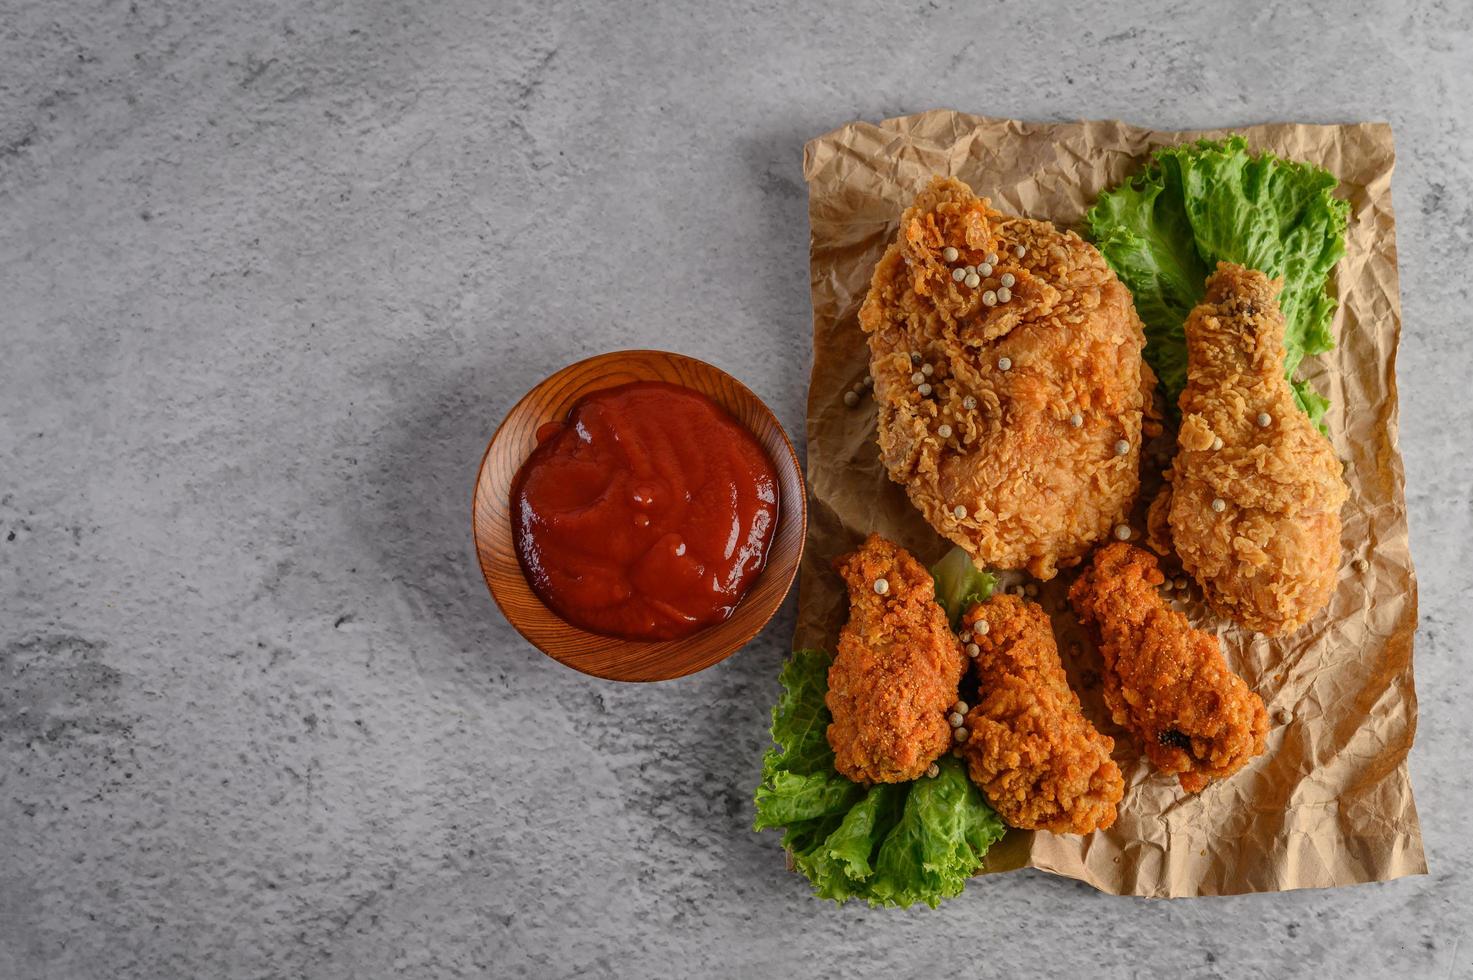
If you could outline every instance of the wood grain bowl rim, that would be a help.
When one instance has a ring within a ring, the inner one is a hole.
[[[542,380],[518,400],[498,426],[482,457],[472,501],[472,530],[482,574],[496,604],[511,625],[544,654],[577,671],[603,679],[644,682],[674,679],[715,665],[746,645],[772,618],[788,594],[798,570],[806,537],[807,515],[806,482],[792,442],[772,410],[741,381],[712,364],[684,354],[652,349],[629,349],[603,353],[569,364]],[[515,552],[510,513],[510,486],[515,473],[535,444],[535,429],[547,421],[562,421],[573,403],[588,392],[638,380],[662,380],[684,385],[708,396],[752,433],[774,464],[779,484],[779,513],[766,564],[729,619],[684,638],[669,641],[637,642],[593,634],[571,625],[547,608],[526,581]]]

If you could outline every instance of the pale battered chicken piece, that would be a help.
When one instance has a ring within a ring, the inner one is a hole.
[[[1197,793],[1211,781],[1231,775],[1264,750],[1268,719],[1261,699],[1225,663],[1217,637],[1192,628],[1184,615],[1168,608],[1156,588],[1165,580],[1150,552],[1124,543],[1113,543],[1097,551],[1091,563],[1071,587],[1068,600],[1096,641],[1103,660],[1103,694],[1114,721],[1139,737],[1147,758],[1162,772],[1178,775],[1182,788]]]
[[[966,612],[963,630],[970,630],[980,651],[975,659],[979,688],[977,704],[965,716],[969,736],[961,747],[970,775],[1005,822],[1014,827],[1080,835],[1113,825],[1124,788],[1122,774],[1111,757],[1113,739],[1100,734],[1082,713],[1079,699],[1069,686],[1047,615],[1040,606],[1011,595],[998,595]]]
[[[989,568],[1021,569],[1042,580],[1077,562],[1125,518],[1138,492],[1139,451],[1155,378],[1142,361],[1143,329],[1130,295],[1091,244],[1046,222],[1003,216],[958,180],[936,178],[902,215],[898,237],[878,263],[858,319],[869,340],[882,458],[892,479],[905,485],[910,499],[935,529]]]
[[[1152,546],[1162,551],[1168,537],[1184,568],[1198,581],[1211,608],[1247,628],[1272,635],[1294,631],[1326,605],[1335,585],[1340,560],[1341,508],[1348,497],[1342,466],[1331,445],[1297,406],[1283,373],[1285,321],[1276,300],[1281,285],[1257,271],[1222,262],[1207,282],[1206,296],[1187,319],[1188,383],[1179,400],[1182,415],[1177,454],[1166,486],[1151,507]]]
[[[829,687],[825,700],[834,720],[826,729],[837,771],[853,781],[867,783],[903,782],[918,778],[951,746],[952,734],[947,720],[964,668],[964,655],[942,607],[935,600],[934,582],[928,570],[906,551],[874,534],[858,550],[839,559],[834,565],[849,589],[850,617],[840,634],[836,655],[828,674]]]

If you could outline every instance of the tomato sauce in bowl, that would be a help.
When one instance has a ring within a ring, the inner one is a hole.
[[[728,619],[763,567],[778,519],[779,497],[775,467],[753,435],[716,403],[696,391],[666,382],[640,381],[589,393],[572,406],[565,422],[546,423],[537,432],[538,444],[516,474],[511,487],[511,521],[517,557],[527,581],[545,604],[563,620],[590,632],[634,641],[678,639]]]

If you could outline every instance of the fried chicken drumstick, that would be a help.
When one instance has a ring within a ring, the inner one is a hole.
[[[858,319],[870,343],[882,461],[930,524],[987,568],[1026,569],[1041,580],[1053,578],[1058,568],[1075,564],[1125,516],[1138,491],[1138,463],[1144,413],[1150,408],[1154,377],[1140,359],[1145,337],[1129,293],[1091,244],[1046,222],[1004,216],[955,178],[936,178],[902,215],[897,240],[879,261]]]
[[[828,674],[829,688],[825,699],[834,719],[826,731],[838,772],[853,781],[868,783],[904,782],[918,778],[951,746],[952,732],[947,720],[964,668],[964,655],[942,607],[935,600],[934,582],[928,570],[907,552],[878,535],[871,535],[858,550],[839,559],[834,565],[849,589],[850,617],[840,634],[836,655]]]
[[[1184,615],[1167,607],[1156,589],[1165,580],[1152,554],[1125,543],[1113,543],[1099,550],[1069,591],[1069,600],[1077,615],[1094,636],[1103,659],[1103,694],[1114,721],[1140,737],[1146,755],[1160,771],[1178,775],[1183,789],[1197,793],[1211,781],[1231,775],[1264,750],[1268,719],[1261,699],[1226,664],[1215,636],[1192,628]]]
[[[1180,398],[1182,420],[1169,485],[1151,506],[1151,545],[1164,553],[1168,541],[1215,611],[1247,628],[1274,636],[1295,630],[1326,605],[1334,587],[1340,560],[1341,508],[1348,496],[1340,462],[1330,444],[1297,406],[1283,373],[1285,321],[1276,301],[1280,286],[1260,272],[1222,262],[1207,282],[1207,295],[1187,319],[1188,383]]]
[[[975,661],[979,684],[978,703],[965,716],[969,736],[962,749],[970,775],[1005,822],[1014,827],[1080,834],[1113,825],[1123,792],[1123,775],[1110,756],[1114,740],[1099,733],[1082,713],[1078,698],[1069,686],[1047,615],[1040,606],[1011,595],[998,595],[966,612],[963,630],[970,630],[979,649]]]

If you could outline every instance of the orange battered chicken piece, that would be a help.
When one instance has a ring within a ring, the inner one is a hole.
[[[829,670],[826,703],[834,718],[826,733],[835,754],[835,769],[852,781],[867,783],[903,782],[918,778],[951,746],[952,732],[947,720],[964,668],[964,656],[944,610],[935,600],[934,583],[927,569],[905,550],[874,534],[858,550],[839,559],[834,565],[849,589],[851,617],[840,633],[836,656]]]
[[[1069,686],[1047,615],[1040,606],[1011,595],[998,595],[966,612],[963,630],[970,630],[979,651],[975,659],[979,684],[979,702],[966,715],[967,739],[962,748],[970,776],[1005,822],[1014,827],[1080,834],[1113,825],[1124,788],[1121,771],[1111,758],[1113,739],[1100,734],[1082,713],[1079,699]]]
[[[1139,737],[1147,757],[1162,772],[1178,775],[1183,789],[1197,793],[1211,781],[1231,775],[1264,750],[1268,719],[1261,699],[1226,664],[1215,636],[1192,628],[1184,615],[1167,607],[1156,588],[1165,580],[1152,554],[1125,543],[1113,543],[1099,550],[1068,592],[1073,609],[1096,639],[1103,661],[1103,694],[1114,721]]]
[[[1046,222],[1004,216],[955,178],[936,178],[902,215],[898,237],[878,263],[858,319],[869,340],[882,462],[936,531],[968,551],[982,566],[1026,570],[1042,580],[1077,562],[1124,519],[1138,492],[1138,465],[1143,423],[1156,379],[1140,359],[1145,337],[1129,293],[1091,244]]]
[[[1152,546],[1164,552],[1169,540],[1185,568],[1198,582],[1213,610],[1247,628],[1275,636],[1298,628],[1330,601],[1340,562],[1341,507],[1348,497],[1341,464],[1332,447],[1297,406],[1283,372],[1285,322],[1277,302],[1280,284],[1253,270],[1222,262],[1207,282],[1206,296],[1187,319],[1188,383],[1180,398],[1182,421],[1169,485],[1151,506]]]

